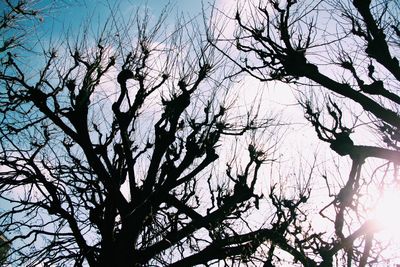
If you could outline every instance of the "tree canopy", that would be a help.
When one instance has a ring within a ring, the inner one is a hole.
[[[0,214],[0,232],[8,238],[1,246],[12,247],[0,261],[13,266],[218,266],[363,266],[379,264],[388,259],[385,253],[392,250],[390,240],[379,235],[383,227],[371,215],[390,188],[398,193],[399,132],[400,118],[398,111],[400,67],[397,59],[400,40],[399,4],[395,1],[352,1],[343,0],[321,1],[238,1],[233,14],[216,4],[202,10],[202,20],[177,18],[173,26],[168,23],[168,7],[156,20],[149,10],[140,8],[129,14],[113,10],[104,24],[83,26],[76,34],[51,40],[25,41],[35,35],[16,26],[22,20],[33,21],[39,18],[35,6],[23,1],[7,1],[1,28],[5,37],[0,53],[0,197],[5,205]],[[256,93],[252,103],[243,105],[241,87],[255,91],[246,81],[248,77],[264,85],[290,86],[316,143],[321,142],[322,150],[317,156],[305,155],[313,163],[300,173],[293,173],[293,180],[281,178],[280,168],[288,168],[280,149],[285,146],[285,133],[293,120],[276,116]],[[328,161],[320,154],[333,151]]]
[[[351,166],[347,177],[338,183],[337,175],[345,175],[342,170],[330,177],[322,175],[326,182],[332,202],[320,209],[319,214],[332,222],[334,237],[317,234],[312,237],[298,240],[294,245],[302,255],[299,259],[305,266],[312,265],[331,266],[342,262],[351,265],[363,266],[382,261],[379,257],[382,251],[380,240],[373,238],[378,228],[365,212],[371,209],[371,202],[378,202],[386,189],[395,187],[398,191],[398,181],[397,172],[399,157],[398,141],[399,121],[398,107],[399,103],[398,90],[400,68],[398,58],[400,34],[398,17],[400,5],[395,1],[262,1],[258,3],[246,2],[238,7],[234,19],[238,26],[231,43],[244,55],[237,63],[243,71],[264,82],[275,81],[291,84],[299,93],[299,103],[303,106],[306,118],[314,128],[318,139],[327,143],[332,150],[342,157],[349,156]],[[345,251],[341,260],[335,259],[341,249]],[[309,249],[310,254],[305,253]]]

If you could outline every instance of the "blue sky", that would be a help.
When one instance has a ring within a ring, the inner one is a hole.
[[[168,5],[172,8],[169,18],[170,19],[169,23],[174,23],[174,19],[179,15],[184,15],[186,18],[196,16],[201,17],[202,7],[202,0],[120,0],[116,1],[108,0],[86,0],[82,1],[74,0],[47,0],[41,3],[50,11],[50,15],[46,15],[44,19],[44,26],[46,30],[51,30],[55,33],[67,29],[76,28],[80,26],[83,21],[92,18],[95,23],[104,21],[110,16],[110,10],[114,10],[118,7],[121,12],[129,14],[131,12],[135,12],[140,7],[148,7],[151,15],[157,18],[165,6]]]

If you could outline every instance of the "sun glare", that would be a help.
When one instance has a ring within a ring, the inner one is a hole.
[[[377,224],[379,228],[381,228],[383,232],[389,234],[394,238],[399,239],[400,237],[400,191],[393,189],[388,189],[383,193],[378,202],[374,210],[373,214],[373,218]]]

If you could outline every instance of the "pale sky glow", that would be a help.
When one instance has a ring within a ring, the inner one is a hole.
[[[391,189],[386,189],[379,198],[379,199],[375,208],[372,212],[372,219],[377,221],[377,224],[381,227],[385,229],[392,237],[397,239],[400,238],[399,224],[400,222],[400,213],[396,211],[398,208],[400,201],[400,196],[399,191],[396,187]]]

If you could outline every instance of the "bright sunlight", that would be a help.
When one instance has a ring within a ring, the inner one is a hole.
[[[400,228],[399,230],[400,216],[399,210],[400,202],[400,191],[396,188],[388,189],[384,191],[380,198],[372,215],[372,217],[376,222],[381,229],[392,237],[396,239],[400,239]]]

